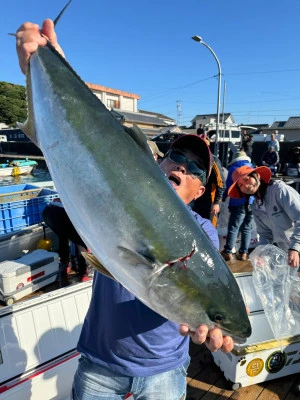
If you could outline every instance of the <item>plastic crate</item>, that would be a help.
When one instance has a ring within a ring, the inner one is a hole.
[[[0,235],[3,234],[19,230],[42,221],[42,212],[47,204],[48,204],[58,197],[57,192],[49,189],[42,188],[32,185],[13,185],[9,186],[0,187]]]

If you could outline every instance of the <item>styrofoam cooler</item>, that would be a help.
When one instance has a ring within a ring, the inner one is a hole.
[[[224,373],[225,378],[230,382],[231,389],[235,390],[243,386],[247,386],[293,374],[300,372],[300,335],[292,336],[277,340],[274,335],[263,309],[261,302],[255,290],[252,279],[252,273],[235,274],[235,275],[243,296],[245,303],[251,310],[249,317],[252,328],[252,334],[244,344],[235,344],[234,349],[229,353],[224,353],[220,350],[216,352],[212,353],[215,363],[219,366]]]
[[[35,250],[20,258],[10,261],[4,261],[0,263],[0,297],[8,305],[13,303],[17,300],[55,281],[57,277],[59,269],[59,261],[58,254],[54,252],[50,252],[41,249],[39,250]]]

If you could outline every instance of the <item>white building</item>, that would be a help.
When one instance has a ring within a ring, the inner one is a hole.
[[[119,90],[86,82],[86,84],[102,102],[108,109],[118,109],[131,112],[138,112],[137,102],[140,98],[139,95]]]

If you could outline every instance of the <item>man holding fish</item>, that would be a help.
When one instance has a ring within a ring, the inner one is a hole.
[[[189,335],[196,344],[205,343],[210,351],[222,350],[228,353],[233,347],[232,337],[222,335],[222,331],[218,328],[210,329],[204,324],[192,330],[186,325],[179,325],[165,318],[149,308],[116,281],[95,271],[91,303],[82,330],[78,345],[78,349],[82,355],[74,380],[73,391],[73,399],[79,400],[98,399],[122,400],[132,395],[135,400],[184,400],[186,391],[186,375],[189,362],[188,347]],[[174,143],[159,165],[178,195],[186,205],[202,195],[205,190],[204,186],[211,169],[211,159],[209,149],[202,139],[193,135],[187,135]],[[53,22],[46,19],[41,30],[38,25],[27,22],[20,27],[17,33],[17,49],[21,70],[26,73],[31,55],[41,46],[46,46],[47,40],[63,55],[58,44]],[[218,248],[218,239],[216,231],[211,223],[190,210],[193,216],[213,242]],[[194,249],[185,256],[186,261],[193,256]],[[182,257],[181,262],[185,262]]]

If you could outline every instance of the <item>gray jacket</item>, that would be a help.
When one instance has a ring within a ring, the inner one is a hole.
[[[259,235],[259,245],[276,243],[278,247],[285,251],[292,249],[300,251],[300,196],[298,192],[288,185],[281,181],[274,181],[274,183],[267,188],[263,204],[261,207],[256,199],[252,206],[253,208],[253,213],[257,227],[257,231]]]

